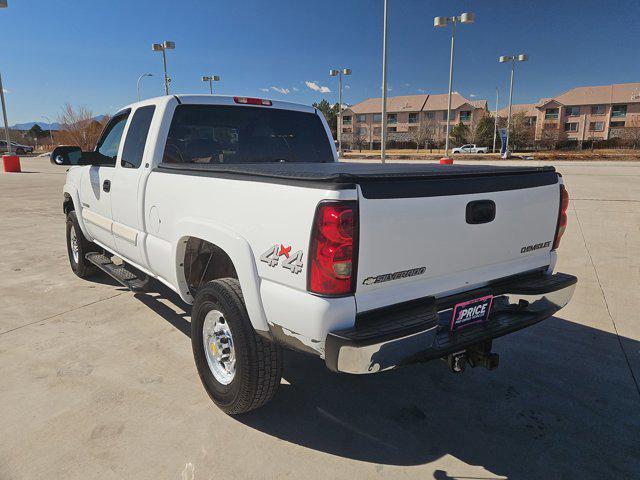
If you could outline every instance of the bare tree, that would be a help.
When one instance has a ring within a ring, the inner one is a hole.
[[[358,149],[360,153],[364,145],[365,145],[366,139],[365,131],[364,127],[354,127],[351,136],[351,141],[352,149]]]
[[[416,152],[419,152],[420,146],[425,144],[425,149],[427,141],[431,140],[433,134],[433,130],[430,130],[430,126],[426,123],[420,123],[417,127],[413,127],[409,131],[409,136],[412,141],[416,143]]]
[[[633,147],[631,148],[637,149],[640,145],[640,116],[637,116],[628,122],[627,126],[623,127],[621,130],[621,137],[629,143]]]
[[[68,103],[63,108],[62,112],[58,116],[58,121],[60,128],[56,135],[58,142],[62,144],[74,145],[78,146],[84,151],[94,150],[100,134],[104,126],[108,120],[106,116],[100,121],[96,120],[92,112],[84,106],[74,107]]]

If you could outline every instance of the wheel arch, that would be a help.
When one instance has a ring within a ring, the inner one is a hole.
[[[228,227],[211,223],[203,219],[185,218],[177,226],[178,235],[174,244],[175,276],[180,294],[185,301],[192,303],[195,294],[192,290],[194,277],[199,277],[205,281],[228,276],[237,278],[240,284],[251,323],[256,330],[265,332],[269,330],[260,295],[260,282],[256,264],[252,250],[247,240]],[[194,273],[193,255],[189,258],[197,247],[202,247],[205,255],[215,261],[216,265],[205,267],[203,262],[199,261],[198,267]]]
[[[81,205],[77,189],[67,184],[63,189],[63,212],[66,216],[70,211],[76,211],[77,221],[84,236],[91,241],[92,237],[88,233],[82,215]]]

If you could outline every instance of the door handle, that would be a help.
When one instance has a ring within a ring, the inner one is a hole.
[[[466,207],[466,222],[469,224],[479,224],[492,222],[495,218],[496,212],[496,204],[491,200],[482,200],[478,201],[473,201],[468,203]]]
[[[104,192],[110,192],[111,182],[110,180],[104,180],[102,188]]]

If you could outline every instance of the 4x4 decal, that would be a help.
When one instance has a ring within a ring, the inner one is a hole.
[[[284,256],[285,257],[282,263],[282,267],[289,270],[294,274],[299,274],[303,268],[303,252],[300,250],[292,254],[291,252],[292,248],[291,246],[286,247],[282,244],[277,244],[271,247],[260,256],[260,261],[268,264],[268,266],[275,268],[280,264],[280,257]]]

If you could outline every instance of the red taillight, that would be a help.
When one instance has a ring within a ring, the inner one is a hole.
[[[553,246],[553,251],[559,247],[560,241],[565,231],[567,223],[567,210],[569,202],[569,196],[567,191],[564,185],[560,185],[560,205],[556,233]]]
[[[234,99],[235,103],[253,105],[272,106],[272,101],[270,100],[257,98],[243,97],[234,97]]]
[[[354,253],[357,247],[357,233],[358,229],[356,203],[351,201],[326,201],[319,204],[316,210],[311,238],[308,280],[308,288],[310,292],[326,295],[343,295],[352,293],[355,282],[356,273]]]

